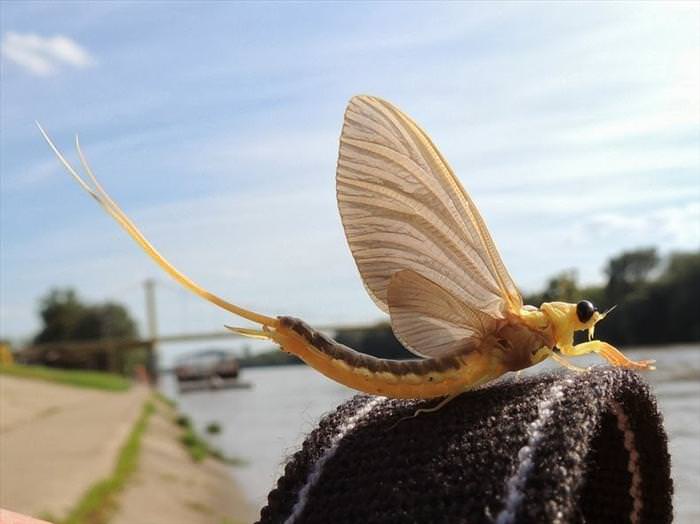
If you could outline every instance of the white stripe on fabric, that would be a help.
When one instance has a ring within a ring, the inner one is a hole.
[[[526,432],[528,436],[528,442],[518,451],[518,465],[514,473],[506,483],[507,492],[504,507],[495,519],[496,524],[510,524],[515,522],[515,516],[524,496],[524,488],[533,468],[533,456],[543,438],[543,428],[551,416],[553,406],[564,397],[564,387],[572,384],[572,380],[568,379],[551,387],[537,405],[538,417],[528,425]]]
[[[315,463],[312,470],[309,475],[306,482],[299,491],[297,501],[293,507],[290,516],[285,520],[285,524],[293,524],[302,514],[308,501],[309,493],[321,477],[325,464],[334,456],[338,449],[341,440],[350,432],[357,427],[358,423],[372,411],[372,409],[385,400],[385,397],[374,397],[361,407],[350,417],[340,425],[336,434],[332,437],[328,447],[321,456]]]
[[[610,401],[612,412],[617,417],[617,426],[624,438],[624,445],[629,455],[627,469],[631,476],[631,483],[629,493],[633,502],[633,507],[630,513],[630,523],[636,524],[640,521],[640,517],[643,506],[643,502],[641,490],[642,479],[639,464],[639,455],[636,446],[634,433],[631,428],[628,418],[622,406],[618,403],[614,401]]]

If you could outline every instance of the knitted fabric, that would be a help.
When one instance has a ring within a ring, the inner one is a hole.
[[[599,367],[583,373],[538,375],[534,377],[504,380],[461,395],[436,412],[411,417],[418,408],[435,406],[436,401],[398,400],[358,395],[321,420],[297,453],[290,458],[276,488],[269,493],[267,506],[262,509],[259,523],[476,523],[605,522],[660,523],[672,521],[670,462],[660,414],[646,384],[635,373],[620,369]]]

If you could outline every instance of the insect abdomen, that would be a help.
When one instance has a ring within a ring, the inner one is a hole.
[[[358,352],[333,340],[322,333],[313,329],[301,320],[290,317],[279,317],[280,327],[291,331],[301,339],[302,344],[283,343],[284,348],[298,356],[308,364],[333,380],[367,393],[402,398],[429,398],[447,395],[465,389],[465,381],[471,373],[465,375],[465,368],[471,354],[453,354],[438,358],[402,360],[381,359]]]

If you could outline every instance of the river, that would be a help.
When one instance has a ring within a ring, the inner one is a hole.
[[[263,506],[268,492],[282,472],[286,457],[298,450],[305,435],[314,428],[320,416],[352,396],[353,392],[328,380],[305,366],[245,369],[242,378],[253,383],[253,388],[211,392],[177,394],[172,376],[164,376],[160,387],[166,395],[176,400],[181,411],[187,414],[202,433],[209,422],[218,422],[222,428],[221,434],[210,437],[210,441],[227,455],[243,458],[247,464],[233,468],[233,474],[245,489],[252,503],[259,508]],[[700,346],[626,349],[626,354],[635,359],[657,358],[657,371],[645,374],[659,401],[669,438],[675,491],[674,497],[675,523],[700,523],[700,498],[696,495],[700,480]],[[595,356],[576,359],[578,365],[596,364]],[[535,371],[555,366],[544,362]]]

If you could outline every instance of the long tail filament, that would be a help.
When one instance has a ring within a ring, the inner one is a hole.
[[[231,303],[204,289],[177,269],[157,251],[155,247],[147,240],[137,227],[106,192],[93,173],[76,137],[76,148],[83,169],[88,178],[81,177],[57,148],[39,123],[37,123],[38,128],[49,145],[60,161],[69,173],[85,191],[89,193],[101,206],[140,246],[157,264],[183,286],[204,299],[234,314],[261,325],[274,328],[278,327],[278,320],[246,309]]]

